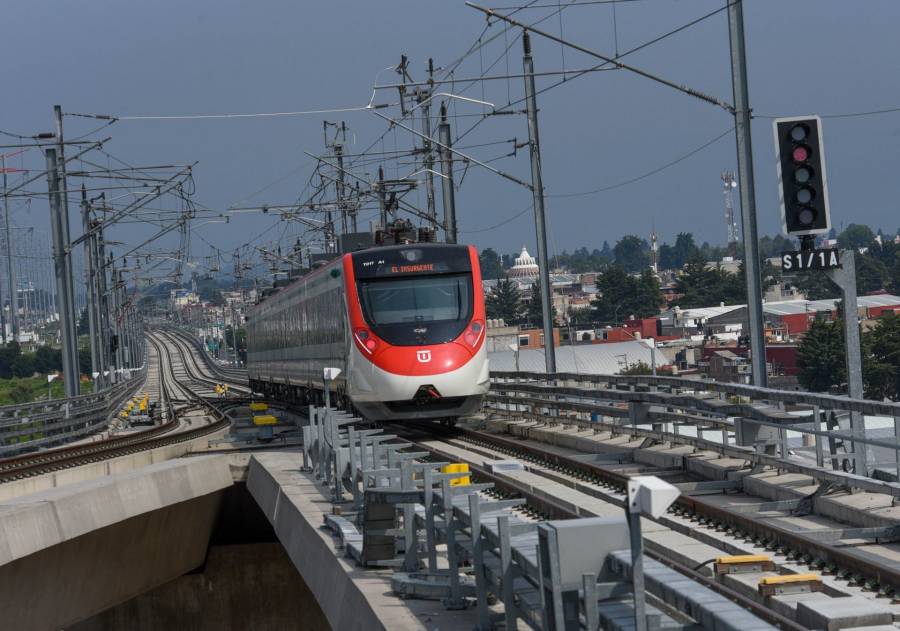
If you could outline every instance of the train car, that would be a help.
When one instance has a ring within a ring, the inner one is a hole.
[[[252,389],[264,395],[298,403],[322,400],[324,367],[336,367],[342,372],[328,387],[339,405],[371,420],[436,419],[451,421],[478,410],[490,383],[485,341],[485,310],[477,252],[473,246],[426,243],[371,248],[343,255],[302,277],[259,304],[247,316],[247,366]]]

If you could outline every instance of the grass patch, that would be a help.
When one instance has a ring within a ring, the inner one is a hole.
[[[23,378],[0,379],[0,405],[6,405],[26,403],[38,401],[47,400],[48,388],[46,374],[37,377]],[[64,385],[61,378],[54,380],[51,385],[51,399],[64,398]],[[81,382],[81,393],[86,394],[92,391],[93,384],[89,382]]]

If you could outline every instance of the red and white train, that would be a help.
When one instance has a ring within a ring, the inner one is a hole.
[[[490,383],[485,341],[485,310],[477,252],[473,246],[426,243],[377,247],[341,256],[302,277],[261,302],[249,313],[247,327],[247,364],[251,388],[262,395],[294,402],[322,400],[324,367],[340,368],[341,374],[329,385],[333,396],[342,405],[371,420],[438,419],[450,421],[478,410]]]

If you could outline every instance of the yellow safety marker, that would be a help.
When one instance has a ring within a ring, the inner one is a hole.
[[[268,404],[261,402],[251,402],[248,408],[252,411],[268,411]]]
[[[257,415],[253,417],[253,421],[254,425],[258,426],[271,425],[276,425],[278,421],[276,417],[272,415]]]
[[[442,473],[469,473],[469,465],[466,463],[450,463],[452,464],[445,465],[441,468]],[[450,486],[466,486],[470,484],[470,476],[466,476],[462,477],[456,478],[450,480]]]
[[[724,556],[716,558],[714,566],[714,574],[719,575],[752,572],[774,571],[775,566],[768,555],[736,555],[734,556]]]
[[[760,579],[758,585],[758,591],[760,595],[765,596],[815,592],[824,590],[820,576],[814,573],[808,573],[806,574],[796,574],[765,577]]]

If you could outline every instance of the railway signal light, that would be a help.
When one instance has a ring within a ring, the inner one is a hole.
[[[830,218],[825,171],[824,146],[821,130],[821,122],[818,116],[777,118],[773,123],[777,153],[777,162],[783,231],[787,234],[800,236],[824,233],[830,229]]]

